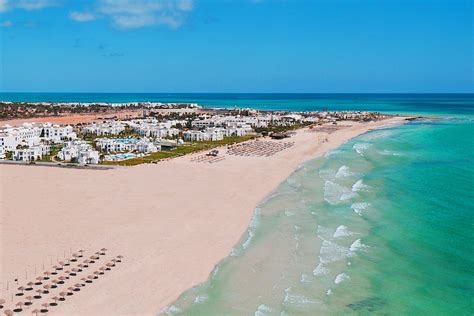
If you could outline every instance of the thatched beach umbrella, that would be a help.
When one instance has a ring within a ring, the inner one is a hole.
[[[83,256],[84,250],[82,249],[77,252],[79,252],[79,256],[77,257],[82,258]]]
[[[25,287],[21,286],[17,288],[19,289],[17,290],[21,291],[21,293],[17,293],[16,296],[23,296],[24,294]]]
[[[60,267],[59,268],[58,270],[62,270],[64,268],[65,264],[63,261],[61,261],[58,263]]]
[[[53,296],[52,300],[55,301],[49,304],[52,306],[57,306],[58,305],[57,302],[59,299],[59,298],[55,296],[54,298]]]
[[[27,286],[29,287],[25,288],[25,291],[29,291],[33,290],[33,288],[34,282],[31,282],[31,281],[27,283]]]
[[[122,262],[123,255],[122,257],[122,255],[118,255],[116,258],[118,259],[117,262]]]
[[[49,294],[49,289],[52,287],[48,284],[47,284],[42,287],[46,290],[42,292],[44,293],[42,294]]]
[[[48,280],[49,280],[51,273],[50,271],[45,271],[44,274],[45,275],[47,276],[43,279]]]
[[[83,261],[84,265],[84,268],[88,268],[89,264],[91,263],[90,260],[87,259]]]
[[[21,302],[17,302],[15,305],[17,308],[12,311],[16,312],[20,312],[22,311],[22,307],[24,304],[24,303],[20,301]]]
[[[38,299],[42,298],[41,293],[42,295],[42,291],[43,290],[39,289],[34,292],[39,293],[33,297],[36,299]]]
[[[27,296],[25,298],[29,301],[24,303],[26,304],[24,305],[30,306],[28,305],[32,305],[32,303],[33,297],[31,296]]]
[[[99,251],[101,251],[101,255],[105,255],[105,252],[108,250],[105,248],[103,248]]]
[[[79,269],[78,268],[74,268],[70,270],[74,273],[78,273],[79,271]]]
[[[81,264],[76,265],[78,266],[78,272],[82,272],[84,267],[84,266],[85,265]]]
[[[6,303],[6,300],[4,299],[0,299],[0,309],[2,309],[4,304]]]
[[[79,288],[85,286],[85,285],[81,283],[77,283],[73,285],[75,286],[73,287]]]
[[[67,293],[65,292],[61,292],[59,293],[60,299],[58,300],[63,301],[67,300],[65,298],[66,295],[67,297]]]
[[[4,313],[6,316],[10,316],[14,315],[14,312],[10,310],[5,310]]]
[[[102,276],[105,272],[106,268],[104,267],[100,267],[99,270],[99,272]]]
[[[87,283],[92,283],[92,281],[95,277],[91,275],[87,276],[87,280],[88,279],[91,281]]]
[[[93,274],[94,274],[98,277],[100,274],[100,272],[98,271],[94,271]]]
[[[89,257],[90,261],[91,264],[95,263],[94,258],[95,260],[95,256],[91,256]]]
[[[70,296],[74,294],[74,292],[73,294],[74,288],[73,287],[69,287],[67,288],[68,292],[67,290],[67,295]]]
[[[41,276],[39,276],[36,278],[37,282],[35,282],[35,285],[42,285],[42,280],[45,279]]]
[[[62,276],[61,276],[57,279],[61,280],[57,283],[62,284],[64,284],[64,282],[66,279],[66,277]]]
[[[48,303],[44,303],[40,305],[43,307],[40,311],[42,313],[46,313],[48,312],[48,308],[49,304]]]
[[[78,257],[78,254],[77,253],[73,253],[72,255],[73,259],[71,259],[71,262],[76,262]]]
[[[37,316],[39,316],[37,315],[41,312],[37,309],[35,309],[31,312],[33,313]]]

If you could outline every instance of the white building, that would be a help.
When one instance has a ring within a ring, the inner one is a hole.
[[[59,142],[63,140],[72,140],[77,138],[77,134],[73,131],[73,127],[68,125],[69,126],[64,126],[54,125],[50,123],[45,123],[44,125],[43,123],[41,135],[43,139],[48,140],[55,142]]]
[[[33,124],[28,123],[24,123],[22,127],[12,127],[8,125],[4,126],[0,131],[0,146],[3,146],[5,151],[11,151],[15,150],[17,146],[21,143],[25,143],[29,146],[34,146],[39,144],[40,142],[41,129]]]
[[[94,123],[89,125],[82,128],[82,132],[84,133],[88,133],[98,135],[117,135],[121,132],[125,130],[125,127],[123,123],[118,121],[107,121],[109,122],[99,123]]]
[[[66,143],[57,156],[60,160],[77,162],[83,164],[97,164],[99,161],[99,152],[93,149],[92,146],[84,141],[74,140],[76,141],[70,141]]]
[[[41,159],[50,152],[50,147],[49,145],[45,145],[41,145],[33,146],[28,148],[20,149],[14,149],[12,157],[14,161],[24,161],[26,162],[31,161],[35,161]]]
[[[6,152],[3,146],[0,146],[0,159],[5,159],[6,155],[5,154]]]
[[[198,131],[194,130],[186,131],[183,134],[184,140],[189,141],[218,141],[223,139],[224,137],[224,131],[223,129],[213,128],[209,128],[204,131]]]

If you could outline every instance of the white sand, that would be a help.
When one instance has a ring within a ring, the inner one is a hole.
[[[1,274],[0,297],[7,300],[7,309],[24,297],[16,297],[12,300],[12,289],[25,284],[41,273],[64,258],[83,247],[89,255],[103,247],[108,248],[107,256],[124,255],[123,262],[55,307],[50,308],[50,315],[153,315],[172,302],[184,291],[196,284],[205,281],[217,262],[226,257],[247,228],[254,208],[303,162],[321,155],[371,128],[404,119],[393,118],[382,122],[356,125],[327,135],[328,142],[321,143],[321,133],[299,131],[290,141],[296,141],[294,146],[270,157],[249,157],[227,156],[225,160],[214,164],[190,162],[190,156],[150,165],[146,165],[102,171],[4,165],[0,165],[0,238]],[[72,284],[101,266],[96,264],[96,268],[90,268],[68,283]],[[57,290],[35,302],[35,308],[57,294]],[[31,314],[32,307],[24,313]]]

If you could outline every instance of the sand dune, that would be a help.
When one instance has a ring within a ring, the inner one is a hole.
[[[385,121],[363,124],[345,122],[348,127],[329,134],[301,131],[290,139],[295,145],[268,157],[246,157],[227,155],[225,160],[210,164],[191,161],[192,155],[152,165],[145,165],[103,171],[0,165],[1,285],[0,298],[5,298],[9,308],[21,298],[15,297],[11,303],[12,288],[16,277],[22,285],[41,273],[53,264],[81,248],[91,253],[105,246],[111,255],[122,254],[124,258],[122,263],[51,310],[50,315],[153,315],[172,302],[186,289],[205,280],[217,262],[229,254],[230,250],[246,230],[255,206],[268,195],[304,161],[321,155],[353,137],[386,123],[402,121],[404,118],[392,118]],[[6,291],[7,281],[10,289]],[[51,301],[43,298],[41,302]],[[328,142],[322,142],[327,136]]]

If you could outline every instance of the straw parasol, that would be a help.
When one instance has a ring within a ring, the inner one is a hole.
[[[80,283],[76,283],[75,285],[74,283],[74,287],[79,288],[83,286],[84,286],[84,285]]]
[[[123,257],[122,255],[118,255],[116,258],[118,259],[117,262],[121,262]]]
[[[102,275],[103,275],[105,270],[107,269],[103,267],[100,267],[99,269],[100,271],[98,272]]]
[[[98,277],[100,274],[100,272],[98,271],[94,271],[93,274],[94,274]]]
[[[82,272],[84,267],[84,266],[85,265],[81,264],[76,265],[78,266],[78,272]]]
[[[43,313],[47,313],[48,311],[48,305],[50,304],[46,303],[41,304],[42,307],[45,307],[41,309],[40,312]]]
[[[39,289],[35,291],[35,292],[39,293],[33,297],[36,299],[40,299],[42,296],[41,297],[42,291],[43,290]]]
[[[61,276],[57,279],[61,280],[57,283],[62,284],[64,284],[64,282],[66,279],[66,277],[62,276]]]
[[[72,255],[73,259],[71,259],[72,262],[76,262],[77,260],[78,254],[77,253],[73,253]]]
[[[56,296],[51,299],[55,302],[50,303],[51,306],[57,306],[58,305],[57,302],[59,299],[57,296]]]
[[[52,287],[48,284],[47,284],[42,287],[46,290],[42,292],[44,293],[42,294],[49,294],[49,289]]]
[[[37,309],[35,309],[31,312],[37,315],[35,316],[38,316],[38,313],[41,312]]]
[[[84,268],[88,268],[88,264],[90,263],[90,260],[87,259],[83,261],[84,265]]]
[[[6,300],[4,299],[0,299],[0,309],[2,309],[4,304],[6,303]]]
[[[91,264],[95,263],[94,258],[95,260],[95,256],[90,256],[89,259],[90,259],[90,263],[93,263]]]
[[[101,250],[101,254],[104,255],[106,254],[104,253],[108,250],[106,248],[102,248]]]
[[[74,294],[74,292],[73,294],[74,288],[73,287],[69,287],[67,288],[68,292],[67,290],[67,295],[70,296]]]
[[[14,315],[14,312],[10,310],[5,310],[4,313],[6,316],[10,316]]]
[[[27,296],[25,298],[29,301],[24,303],[26,304],[24,305],[30,306],[28,305],[32,305],[32,303],[33,297],[31,296]]]
[[[62,270],[65,264],[63,261],[61,261],[58,263],[60,266],[61,267],[57,270]]]
[[[25,287],[21,286],[17,288],[19,289],[17,290],[21,291],[21,293],[17,293],[16,296],[23,296],[24,294]]]
[[[17,308],[12,311],[16,312],[20,312],[22,311],[22,307],[24,304],[24,303],[20,301],[21,302],[17,302],[15,305]]]
[[[79,269],[78,268],[74,268],[70,270],[72,270],[72,272],[77,273],[79,272]]]
[[[60,292],[59,295],[61,298],[58,300],[63,301],[67,300],[65,298],[65,296],[68,294],[65,292]]]
[[[58,280],[55,279],[50,281],[54,284],[51,285],[51,289],[52,287],[53,289],[59,287],[57,286]]]
[[[41,276],[39,276],[35,279],[38,281],[34,284],[37,285],[41,285],[42,284],[42,280],[45,279]]]
[[[86,278],[89,279],[90,282],[87,283],[92,283],[92,281],[94,278],[94,276],[90,275]]]
[[[45,275],[47,276],[43,279],[48,280],[51,274],[51,272],[50,271],[45,271],[44,274]]]
[[[33,288],[34,282],[31,282],[31,281],[27,283],[27,285],[28,287],[24,290],[29,291],[33,290]]]
[[[78,257],[82,258],[83,256],[84,250],[82,249],[77,252],[79,252],[79,256]]]

